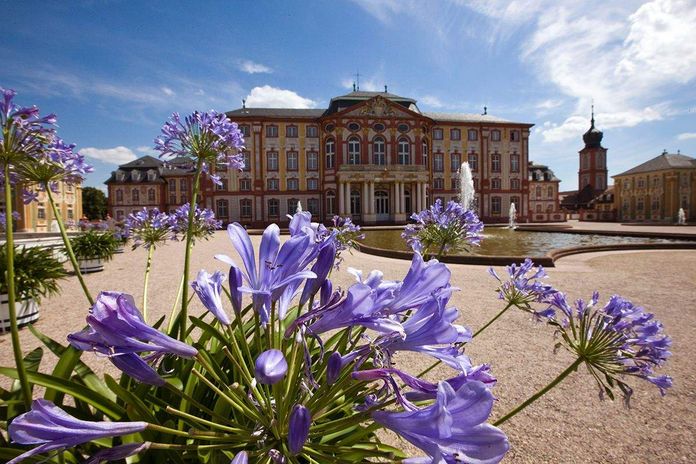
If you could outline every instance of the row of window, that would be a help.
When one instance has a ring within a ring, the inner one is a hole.
[[[445,190],[445,178],[433,178],[433,190]],[[491,190],[502,190],[502,182],[500,178],[493,178],[491,181]],[[451,190],[456,190],[460,188],[460,180],[457,176],[450,179]],[[510,179],[510,190],[520,190],[520,179]],[[473,178],[474,186],[475,191],[479,189],[479,178]]]
[[[294,125],[288,125],[284,128],[286,129],[285,138],[298,138],[299,132],[298,126]],[[266,125],[266,137],[275,138],[279,136],[279,130],[277,125]],[[318,138],[318,126],[306,126],[305,136],[308,138]],[[250,130],[248,125],[240,125],[239,127],[243,135],[246,137],[250,136]]]
[[[147,189],[147,198],[148,202],[156,202],[156,193],[154,188]],[[140,202],[140,193],[139,189],[131,189],[131,202]],[[123,190],[117,189],[115,193],[116,195],[116,202],[123,202],[124,197]]]
[[[253,203],[251,199],[239,199],[239,205],[240,217],[243,219],[251,219],[253,216]],[[216,202],[216,217],[222,219],[229,219],[229,201],[226,199],[218,199]],[[280,199],[267,199],[267,213],[269,218],[280,218]],[[319,199],[311,198],[306,200],[303,206],[314,216],[320,216],[320,208]],[[294,198],[287,199],[287,212],[296,211],[299,200]],[[329,214],[333,212],[332,208]]]
[[[443,140],[444,133],[444,129],[440,128],[434,128],[432,131],[433,140]],[[461,130],[453,127],[450,131],[450,140],[456,141],[461,140]],[[478,130],[474,129],[469,129],[467,132],[467,141],[478,141]],[[500,130],[495,129],[490,131],[491,141],[501,141],[502,135]],[[510,130],[510,141],[515,142],[520,142],[520,130]]]
[[[440,153],[435,153],[433,156],[433,172],[444,172],[444,154]],[[450,172],[458,172],[461,165],[461,154],[453,153],[450,156]],[[491,154],[491,172],[501,172],[501,154]],[[516,154],[510,154],[510,172],[520,172],[520,155]],[[473,153],[467,154],[467,159],[469,166],[472,171],[477,172],[479,169],[478,155]]]
[[[180,178],[182,179],[179,179],[179,190],[182,192],[187,192],[188,190],[188,179],[184,178]],[[176,191],[177,183],[175,182],[177,181],[172,179],[168,181],[168,188],[170,193]]]

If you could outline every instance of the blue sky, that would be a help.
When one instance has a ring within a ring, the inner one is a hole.
[[[501,1],[413,0],[183,2],[167,1],[3,2],[3,34],[0,43],[0,86],[17,89],[19,104],[34,104],[58,115],[61,137],[76,144],[96,167],[84,185],[100,186],[117,164],[151,152],[152,141],[171,112],[187,113],[195,109],[226,111],[239,107],[243,97],[249,106],[325,107],[331,97],[348,92],[359,69],[362,90],[382,90],[385,83],[393,93],[416,98],[422,111],[479,113],[486,104],[491,115],[535,124],[530,140],[530,159],[550,165],[562,180],[562,191],[577,187],[577,151],[582,148],[581,135],[589,126],[590,103],[594,98],[597,126],[604,131],[611,176],[667,151],[696,155],[696,0],[623,1],[618,2],[534,0]]]

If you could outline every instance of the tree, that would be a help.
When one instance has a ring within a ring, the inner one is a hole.
[[[92,187],[84,187],[82,191],[82,205],[83,213],[89,220],[101,219],[105,219],[107,211],[107,198],[102,190]]]

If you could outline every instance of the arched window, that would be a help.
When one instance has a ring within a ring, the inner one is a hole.
[[[240,217],[243,218],[248,219],[252,218],[252,200],[250,199],[240,199]]]
[[[536,198],[539,199],[541,199],[542,195],[542,190],[540,186],[537,186],[535,189]]]
[[[374,138],[373,143],[373,165],[386,165],[385,145],[385,141],[383,137],[379,136]]]
[[[403,165],[411,165],[410,154],[410,143],[407,139],[403,138],[398,141],[398,153],[397,157],[398,161],[398,164]]]
[[[279,216],[279,200],[277,199],[269,199],[267,203],[268,205],[268,216],[272,218],[278,218]]]
[[[335,166],[335,144],[334,139],[330,138],[325,142],[325,146],[326,168],[329,169],[333,169]]]
[[[551,186],[550,185],[547,189],[547,198],[552,199],[553,199],[553,187]]]
[[[352,137],[348,139],[348,165],[356,165],[360,164],[360,141],[358,137]]]
[[[428,148],[428,144],[427,140],[423,140],[422,145],[422,164],[425,166],[429,165],[428,164],[428,156],[429,152]]]
[[[122,202],[123,200],[123,192],[121,189],[117,189],[116,192],[116,201],[118,202]]]
[[[326,195],[326,214],[331,215],[335,214],[335,200],[336,196],[334,191],[329,191]]]
[[[135,189],[131,190],[132,201],[135,202],[139,202],[139,191],[136,187]]]

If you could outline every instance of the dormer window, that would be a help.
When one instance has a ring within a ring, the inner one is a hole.
[[[156,180],[157,173],[153,170],[149,170],[147,174],[148,181],[152,181],[151,182]]]
[[[141,181],[140,180],[141,178],[140,173],[138,170],[134,170],[132,171],[131,172],[131,180],[135,182]]]
[[[116,172],[116,180],[119,182],[124,182],[126,179],[126,172],[119,170],[117,171]]]

